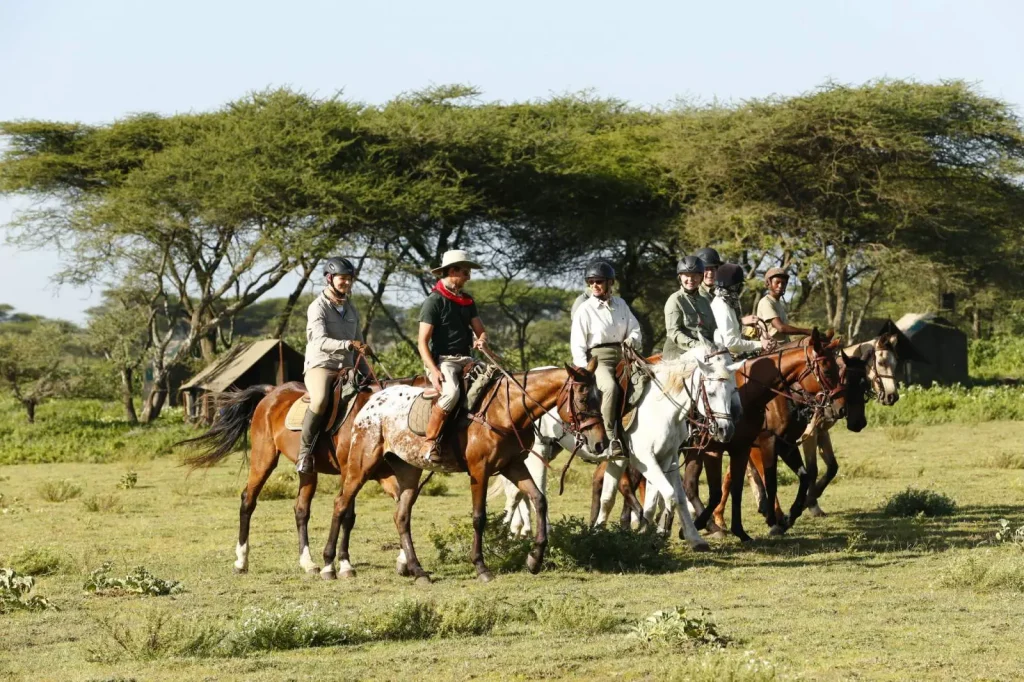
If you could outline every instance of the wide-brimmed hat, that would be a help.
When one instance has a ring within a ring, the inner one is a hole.
[[[432,274],[439,277],[441,276],[445,268],[454,265],[458,265],[470,268],[480,269],[483,266],[472,260],[467,252],[460,249],[446,251],[443,255],[441,265],[430,270]]]
[[[777,267],[773,267],[767,271],[764,278],[766,283],[770,283],[771,279],[775,277],[782,277],[788,280],[790,277],[789,273],[785,269]]]

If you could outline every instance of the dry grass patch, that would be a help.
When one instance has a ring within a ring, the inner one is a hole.
[[[58,481],[46,481],[40,484],[37,490],[40,497],[46,501],[54,503],[58,503],[79,497],[83,493],[83,488],[69,479],[63,479]]]

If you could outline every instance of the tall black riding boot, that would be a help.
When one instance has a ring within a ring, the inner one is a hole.
[[[320,432],[322,417],[308,408],[304,416],[301,434],[301,443],[296,463],[296,471],[300,474],[310,474],[315,472],[315,459],[313,450]]]

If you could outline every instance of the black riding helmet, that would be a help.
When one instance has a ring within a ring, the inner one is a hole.
[[[745,274],[743,268],[739,265],[731,263],[726,263],[718,267],[715,277],[715,283],[717,287],[729,289],[738,285],[743,285],[745,281]]]
[[[324,276],[342,275],[355,276],[355,267],[348,259],[341,257],[330,257],[324,263],[323,272]]]
[[[585,269],[584,280],[596,279],[615,280],[615,271],[613,267],[608,261],[602,260],[595,260],[588,264]]]
[[[694,255],[684,257],[677,262],[677,275],[688,274],[698,274],[703,275],[705,268],[705,264],[701,258]]]
[[[703,261],[705,268],[715,267],[719,267],[723,265],[719,253],[714,248],[706,247],[696,251],[693,255],[699,258]]]

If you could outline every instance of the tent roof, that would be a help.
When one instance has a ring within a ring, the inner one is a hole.
[[[298,354],[286,343],[277,339],[266,339],[257,341],[238,344],[223,356],[206,367],[179,388],[179,391],[191,388],[201,388],[209,391],[218,392],[226,391],[232,385],[248,370],[256,364],[268,353],[275,349],[279,343],[283,343],[286,353]]]
[[[907,313],[896,322],[896,326],[905,334],[910,338],[930,325],[958,331],[952,323],[944,318],[940,317],[934,313]]]

